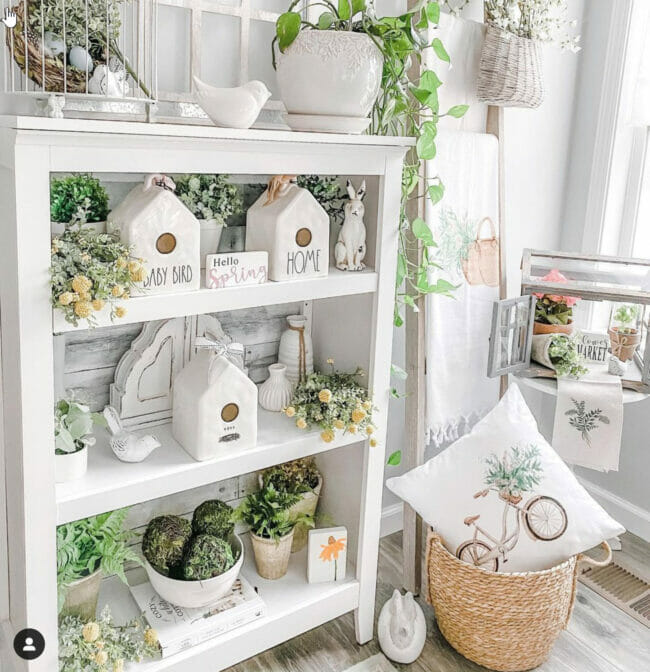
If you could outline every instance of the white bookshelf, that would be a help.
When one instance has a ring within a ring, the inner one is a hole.
[[[173,125],[0,116],[0,206],[3,211],[0,280],[3,416],[0,509],[0,614],[5,644],[0,652],[3,671],[51,672],[57,669],[56,525],[100,512],[174,496],[298,457],[316,455],[326,480],[321,507],[349,529],[351,544],[347,579],[343,583],[308,585],[304,557],[293,556],[287,576],[276,582],[264,582],[254,571],[252,554],[248,552],[244,574],[258,588],[270,611],[264,619],[165,660],[133,667],[148,672],[163,670],[209,672],[224,668],[342,614],[354,611],[359,643],[372,639],[386,432],[402,159],[411,143],[409,139],[312,134],[254,130],[248,131]],[[163,445],[142,464],[122,464],[112,455],[105,435],[99,434],[98,443],[90,453],[88,473],[78,482],[55,485],[52,410],[55,398],[55,335],[80,331],[51,312],[49,278],[50,253],[49,182],[51,172],[78,172],[111,175],[200,172],[247,176],[279,174],[330,174],[367,179],[368,269],[361,273],[344,273],[332,269],[326,278],[245,287],[132,298],[121,326],[160,319],[300,302],[311,315],[317,368],[334,356],[338,368],[349,369],[360,363],[368,372],[367,381],[377,409],[379,448],[371,449],[364,437],[341,435],[328,445],[316,433],[297,430],[285,416],[259,411],[257,447],[205,462],[194,462],[173,439],[168,424],[151,428]],[[33,661],[21,661],[10,647],[15,633],[27,627],[39,629],[47,641],[44,653]],[[112,577],[102,583],[102,600],[110,605],[116,618],[134,613],[129,591]]]

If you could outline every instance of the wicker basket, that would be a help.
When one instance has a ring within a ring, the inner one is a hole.
[[[87,93],[87,73],[72,66],[66,66],[65,60],[44,56],[41,47],[41,38],[32,34],[28,28],[27,33],[27,56],[26,53],[24,19],[24,3],[20,2],[11,9],[16,13],[17,21],[14,30],[6,30],[6,42],[9,52],[21,69],[31,80],[45,91],[55,93]]]
[[[506,106],[536,108],[542,103],[544,96],[542,61],[539,44],[535,41],[505,32],[488,24],[480,61],[477,89],[477,96],[480,101],[499,106]]]
[[[611,550],[605,541],[603,545],[607,552],[607,558],[601,562],[579,555],[549,570],[515,574],[491,572],[463,562],[448,552],[438,535],[430,533],[427,545],[428,590],[440,630],[449,643],[465,657],[483,666],[502,672],[519,672],[537,667],[547,659],[558,635],[566,627],[571,614],[575,597],[579,562],[583,561],[596,566],[604,566],[611,561]]]

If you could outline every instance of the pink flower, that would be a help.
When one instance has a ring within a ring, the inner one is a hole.
[[[534,296],[540,299],[545,297],[555,303],[563,303],[567,305],[567,307],[572,307],[579,301],[578,297],[565,296],[553,294],[546,294],[533,292]],[[547,282],[564,283],[568,282],[567,278],[560,273],[558,269],[553,269],[540,280],[543,282]]]

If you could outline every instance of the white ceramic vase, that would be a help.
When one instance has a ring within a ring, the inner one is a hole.
[[[286,376],[287,368],[285,364],[277,363],[269,366],[269,378],[260,386],[258,397],[260,406],[266,410],[276,412],[280,412],[290,403],[293,392],[293,386],[290,380]]]
[[[313,360],[313,346],[311,337],[307,329],[307,318],[302,315],[287,316],[288,328],[281,336],[279,349],[278,362],[286,366],[286,376],[294,386],[300,381],[301,370],[306,376],[314,372]]]
[[[84,448],[73,453],[59,454],[55,454],[55,479],[56,483],[62,483],[78,479],[84,476],[87,470],[88,448]]]
[[[380,87],[383,64],[381,52],[366,34],[346,31],[305,30],[300,32],[293,44],[283,53],[278,54],[277,77],[281,98],[290,115],[324,115],[332,117],[367,118],[377,97]]]
[[[218,250],[219,245],[224,225],[215,219],[209,219],[207,220],[200,220],[200,260],[201,268],[205,268],[206,264],[206,255],[215,254]]]

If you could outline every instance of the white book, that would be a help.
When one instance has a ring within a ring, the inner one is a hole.
[[[203,608],[183,608],[171,604],[158,595],[149,582],[130,587],[132,595],[150,626],[156,630],[161,647],[163,659],[263,617],[266,613],[266,606],[255,590],[241,575],[231,589],[230,593],[213,604]]]

